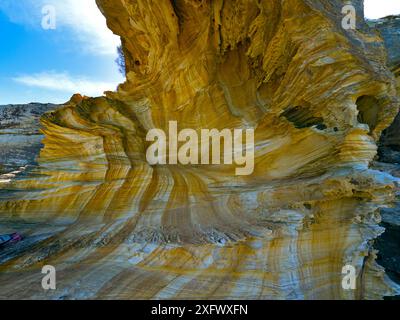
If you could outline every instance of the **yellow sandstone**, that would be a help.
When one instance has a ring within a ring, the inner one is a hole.
[[[379,208],[389,206],[394,197],[392,177],[368,168],[377,151],[376,144],[383,130],[391,124],[399,106],[394,76],[385,66],[386,56],[382,40],[360,20],[356,30],[344,30],[341,25],[343,0],[312,0],[96,0],[111,30],[121,36],[127,67],[127,80],[114,92],[107,92],[106,97],[90,98],[76,95],[62,108],[43,117],[44,148],[40,152],[38,169],[24,178],[10,182],[0,204],[0,219],[24,225],[32,243],[27,249],[4,260],[0,266],[0,297],[68,299],[78,298],[131,299],[377,299],[400,292],[376,262],[373,240],[381,234]],[[177,121],[178,129],[255,129],[255,155],[254,172],[247,176],[235,176],[236,165],[148,165],[146,133],[155,127],[168,132],[169,121]],[[57,270],[57,290],[44,291],[41,287],[41,267],[52,264]],[[357,269],[356,290],[344,290],[342,270],[348,264]]]

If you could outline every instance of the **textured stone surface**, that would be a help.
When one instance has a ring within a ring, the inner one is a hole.
[[[396,191],[396,200],[394,205],[389,208],[382,209],[381,213],[382,219],[382,225],[385,229],[385,233],[381,235],[376,242],[375,247],[379,252],[378,259],[379,264],[385,267],[386,271],[393,280],[400,284],[400,191],[399,184],[397,184]],[[400,178],[400,149],[399,145],[400,127],[400,115],[397,115],[392,125],[384,132],[379,145],[379,159],[380,163],[374,163],[374,167],[383,171],[388,172],[394,176]],[[374,27],[378,30],[384,40],[388,53],[388,65],[393,71],[397,79],[397,88],[398,96],[400,96],[400,16],[392,16],[372,22]],[[400,299],[399,295],[394,299]]]
[[[372,22],[374,28],[378,30],[384,40],[388,52],[389,64],[392,66],[400,64],[400,15],[398,16],[390,16],[382,19],[376,20]]]
[[[394,294],[399,290],[377,263],[372,241],[381,233],[379,209],[388,205],[395,198],[393,176],[368,168],[377,151],[376,141],[398,112],[394,75],[385,67],[386,57],[382,41],[360,21],[358,30],[348,31],[341,29],[341,1],[328,0],[200,1],[96,0],[112,30],[122,38],[127,65],[127,81],[105,98],[84,98],[76,96],[62,108],[42,119],[45,137],[35,176],[9,182],[6,189],[13,195],[0,203],[1,233],[16,229],[28,236],[26,240],[0,254],[0,298],[44,298],[61,299],[84,298],[141,298],[372,299]],[[178,121],[179,129],[256,128],[256,166],[253,175],[246,177],[234,176],[234,166],[149,166],[145,159],[145,133],[152,128],[166,129],[170,120]],[[58,290],[46,293],[40,288],[41,266],[52,264],[58,269]],[[345,291],[342,287],[342,267],[349,263],[357,268],[357,290]]]
[[[39,121],[40,117],[47,111],[55,109],[57,105],[32,103],[27,105],[12,105],[0,106],[0,174],[7,174],[11,172],[20,170],[28,165],[33,165],[42,145],[41,141],[43,137],[39,132],[40,128]],[[0,180],[2,180],[1,175]]]
[[[380,34],[384,40],[388,53],[388,65],[395,75],[397,79],[397,90],[400,94],[400,16],[391,16],[386,18],[381,19],[371,22],[373,26]],[[380,157],[381,161],[400,163],[400,115],[397,115],[393,123],[385,132],[381,140],[380,147]]]
[[[377,262],[384,267],[390,278],[398,284],[400,284],[400,183],[396,183],[396,200],[393,206],[381,210],[382,221],[381,226],[385,227],[385,232],[378,238],[373,247],[378,250],[378,258]],[[379,162],[375,162],[374,167],[379,170],[386,172],[388,172],[394,176],[400,178],[400,165],[396,164]],[[400,296],[394,297],[387,297],[387,299],[394,299],[399,300]]]

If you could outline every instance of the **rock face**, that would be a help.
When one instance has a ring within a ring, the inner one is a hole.
[[[385,208],[381,210],[382,221],[382,225],[385,229],[385,233],[376,241],[375,248],[379,249],[378,261],[383,266],[390,277],[395,281],[400,284],[400,185],[397,183],[396,194],[396,201],[394,206],[390,208]],[[384,133],[381,138],[378,151],[379,155],[379,163],[375,163],[374,166],[379,169],[388,172],[394,176],[400,178],[400,150],[399,146],[400,120],[400,115],[398,115],[393,123]],[[393,71],[397,79],[397,88],[398,96],[400,96],[400,16],[390,16],[373,22],[373,26],[378,30],[384,40],[388,53],[388,65]]]
[[[396,283],[400,284],[400,208],[400,183],[397,183],[397,186],[395,190],[396,196],[395,204],[389,208],[383,208],[381,211],[382,220],[381,225],[385,228],[385,232],[378,238],[374,245],[374,246],[379,252],[377,261],[384,267],[386,272]],[[388,172],[394,176],[400,178],[400,168],[399,164],[386,163],[382,162],[375,162],[374,167],[382,171]],[[400,297],[398,296],[389,299],[394,299],[398,300]]]
[[[359,19],[356,31],[341,28],[343,2],[336,0],[147,1],[97,0],[97,4],[106,17],[110,28],[122,38],[127,70],[127,81],[104,98],[84,98],[76,95],[62,108],[42,118],[44,138],[39,160],[40,167],[30,176],[8,183],[9,199],[0,202],[1,233],[16,228],[27,236],[26,240],[0,254],[0,298],[41,298],[64,299],[78,298],[133,299],[177,298],[284,299],[372,299],[395,294],[400,290],[376,263],[373,240],[381,234],[379,209],[389,205],[394,197],[393,176],[368,168],[377,151],[376,141],[398,112],[395,78],[386,67],[386,56],[382,40]],[[255,170],[251,176],[236,176],[233,165],[150,165],[146,160],[146,133],[155,127],[167,131],[169,121],[177,121],[179,129],[255,129]],[[42,265],[54,265],[58,273],[57,291],[41,290]],[[343,290],[342,270],[345,265],[354,266],[357,278],[355,290]]]
[[[379,32],[384,40],[388,53],[388,66],[394,73],[397,79],[397,90],[400,94],[400,16],[391,16],[386,18],[374,21],[373,25]],[[400,115],[398,115],[393,123],[385,132],[381,140],[380,147],[380,157],[382,161],[400,163]]]
[[[35,159],[39,152],[42,146],[41,141],[43,137],[39,131],[40,127],[39,122],[40,117],[46,112],[56,108],[57,105],[32,103],[27,105],[12,105],[0,106],[0,151],[1,155],[0,162],[0,175],[9,173],[35,163]]]
[[[400,64],[400,15],[398,16],[390,16],[379,20],[373,21],[373,27],[377,29],[380,33],[385,43],[388,52],[389,64],[391,66],[396,66]]]

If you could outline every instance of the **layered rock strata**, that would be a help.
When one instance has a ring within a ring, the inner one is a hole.
[[[108,92],[106,97],[86,98],[75,96],[62,108],[42,118],[44,138],[37,169],[31,176],[8,183],[9,199],[0,202],[1,233],[16,227],[27,236],[25,241],[0,253],[0,298],[49,298],[53,299],[94,298],[117,299],[374,299],[395,294],[399,290],[375,261],[374,240],[381,233],[379,209],[388,205],[394,198],[393,176],[368,168],[377,151],[376,141],[398,112],[399,103],[393,75],[386,67],[386,54],[382,40],[359,19],[356,31],[341,28],[343,1],[276,0],[200,1],[96,0],[110,27],[121,38],[126,59],[127,79],[115,92]],[[255,129],[255,170],[251,176],[236,176],[234,165],[150,165],[146,160],[146,133],[155,127],[167,131],[169,121],[177,121],[179,129]],[[42,265],[54,265],[58,273],[57,291],[41,290]],[[357,279],[355,290],[343,290],[342,270],[345,265],[355,266]]]

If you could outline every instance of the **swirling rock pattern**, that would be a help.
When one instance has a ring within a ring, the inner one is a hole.
[[[372,299],[394,294],[399,290],[376,263],[372,242],[383,230],[379,225],[379,209],[388,205],[394,197],[392,176],[368,168],[376,153],[376,142],[399,110],[393,74],[385,67],[386,56],[382,40],[359,19],[357,30],[344,30],[341,26],[343,1],[334,0],[236,0],[175,0],[96,0],[110,28],[121,37],[126,58],[127,79],[116,91],[99,98],[74,97],[62,108],[43,117],[44,146],[39,157],[39,168],[28,177],[17,179],[7,185],[8,198],[0,203],[2,231],[16,225],[28,236],[26,240],[0,254],[0,297],[68,299],[80,298],[133,299]],[[169,121],[177,121],[179,129],[255,129],[255,170],[251,176],[235,176],[235,167],[222,165],[197,166],[167,165],[150,166],[146,160],[146,134],[152,127],[167,130]],[[46,264],[56,266],[58,273],[57,291],[41,290],[41,267]],[[342,266],[350,264],[357,268],[357,290],[342,290]]]

